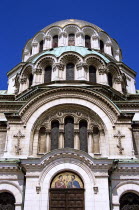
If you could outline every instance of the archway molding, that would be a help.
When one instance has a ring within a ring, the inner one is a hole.
[[[22,192],[20,188],[15,184],[7,181],[1,181],[0,184],[0,192],[8,192],[12,194],[15,198],[16,203],[15,204],[15,210],[21,210],[22,204]]]
[[[43,171],[40,177],[39,182],[39,183],[41,187],[41,191],[40,198],[41,196],[40,203],[40,207],[39,205],[40,210],[44,210],[44,206],[47,206],[48,210],[49,208],[49,190],[52,179],[59,173],[63,172],[64,171],[70,171],[75,173],[79,176],[80,176],[84,183],[85,193],[85,209],[89,210],[94,209],[94,201],[93,203],[94,197],[93,186],[95,186],[95,179],[93,174],[89,168],[89,167],[82,163],[78,160],[73,158],[69,159],[62,159],[64,158],[53,161],[43,170]],[[43,200],[43,206],[42,204],[41,200],[42,202]]]
[[[132,192],[138,195],[139,195],[139,182],[131,181],[124,181],[126,182],[119,183],[113,190],[112,202],[113,206],[113,210],[119,210],[120,203],[119,202],[122,195],[128,192]]]

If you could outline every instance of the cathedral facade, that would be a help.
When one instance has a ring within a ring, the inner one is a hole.
[[[139,93],[135,87],[135,82],[136,72],[122,62],[122,53],[118,43],[99,27],[86,21],[70,19],[57,22],[46,27],[40,31],[26,43],[22,55],[22,62],[16,66],[7,73],[8,79],[8,90],[0,91],[0,209],[6,210],[57,210],[139,210],[139,204]]]

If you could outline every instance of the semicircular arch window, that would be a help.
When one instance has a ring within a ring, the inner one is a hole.
[[[53,179],[51,183],[50,189],[51,188],[66,188],[64,189],[69,188],[84,188],[84,185],[82,179],[76,174],[70,171],[65,171],[63,172],[62,172],[56,175]]]
[[[68,45],[71,46],[75,46],[75,34],[72,33],[68,35]]]
[[[71,81],[69,80],[74,80],[74,64],[72,63],[68,63],[66,66],[66,80]]]
[[[54,35],[56,36],[53,36],[52,47],[53,48],[59,47],[58,46],[58,35]]]
[[[121,196],[120,201],[120,210],[139,210],[139,196],[136,194],[132,192],[128,192]]]
[[[65,147],[74,148],[74,121],[73,117],[69,117],[71,116],[65,118],[65,136],[64,147],[67,148]]]
[[[96,83],[96,68],[92,65],[90,65],[89,68],[89,81],[95,83]]]
[[[45,69],[44,82],[44,83],[51,82],[51,78],[52,68],[51,66],[47,66]]]
[[[90,36],[86,35],[85,36],[85,47],[91,49],[91,40]]]

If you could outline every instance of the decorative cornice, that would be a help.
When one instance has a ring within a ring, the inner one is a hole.
[[[98,169],[104,171],[108,171],[108,170],[112,163],[112,160],[105,159],[101,159],[97,160],[98,159],[93,159],[90,155],[82,151],[77,150],[69,148],[65,148],[63,149],[58,149],[48,153],[43,156],[39,159],[31,159],[29,158],[25,160],[22,160],[22,166],[23,164],[26,170],[27,170],[39,168],[39,169],[43,169],[46,165],[51,164],[56,161],[58,162],[63,161],[65,164],[65,162],[69,162],[69,158],[73,163],[75,162],[79,162],[84,165],[84,164],[86,165],[92,170]]]

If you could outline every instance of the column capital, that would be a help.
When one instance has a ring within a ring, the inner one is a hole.
[[[105,43],[107,47],[108,46],[112,46],[112,43],[108,41],[108,42]]]
[[[98,69],[99,75],[105,75],[103,74],[107,73],[107,68],[100,68]]]
[[[61,32],[59,35],[60,38],[62,36],[67,37],[67,33],[65,32]]]
[[[93,130],[89,130],[86,132],[90,135],[93,134]]]
[[[81,32],[77,32],[76,34],[76,38],[77,37],[81,36],[84,37],[84,33],[80,31]]]
[[[46,40],[51,40],[51,36],[47,35],[44,37]]]
[[[35,69],[34,72],[36,75],[41,75],[42,73],[42,69]]]
[[[64,133],[64,130],[63,129],[59,129],[59,133]]]
[[[121,84],[122,82],[122,77],[120,75],[114,78],[114,82],[117,84]]]
[[[77,129],[75,129],[74,132],[74,134],[79,134],[79,130]]]
[[[64,64],[60,63],[57,63],[53,64],[53,69],[54,71],[57,67],[59,70],[63,70],[64,68]]]
[[[27,81],[27,77],[22,77],[20,80],[21,84],[25,84]]]
[[[76,66],[78,71],[79,70],[83,68],[86,69],[88,69],[88,64],[87,64],[84,62],[80,63],[79,62]]]
[[[31,46],[34,47],[36,47],[38,44],[38,42],[32,42]]]

